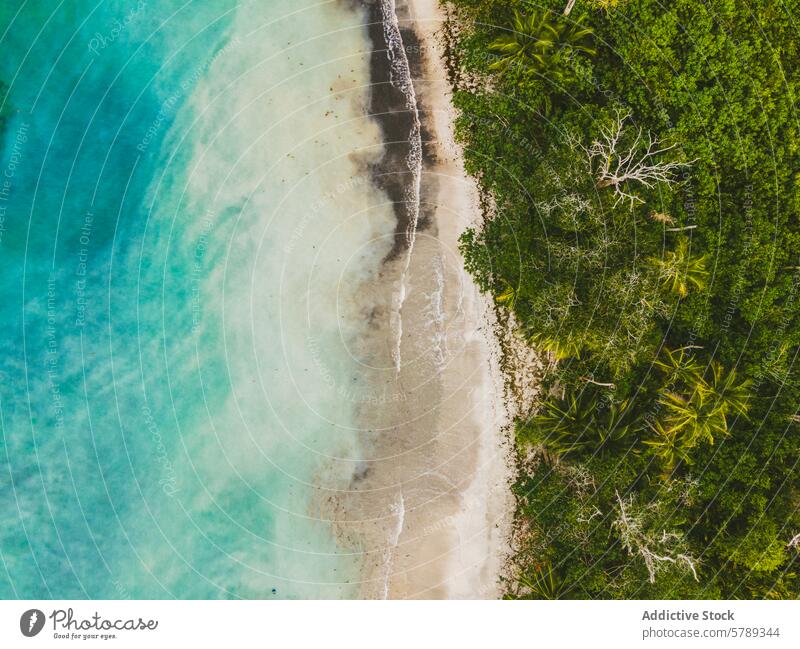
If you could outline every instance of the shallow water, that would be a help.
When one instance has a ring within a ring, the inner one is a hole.
[[[392,244],[393,214],[370,180],[366,165],[381,153],[378,129],[365,115],[369,80],[368,45],[362,16],[344,3],[284,0],[239,3],[205,2],[2,3],[0,78],[9,88],[2,110],[6,117],[0,186],[0,280],[2,292],[0,503],[0,598],[344,597],[357,595],[361,556],[338,544],[324,502],[348,483],[361,458],[356,420],[362,386],[357,343],[367,324],[358,286],[373,277]]]

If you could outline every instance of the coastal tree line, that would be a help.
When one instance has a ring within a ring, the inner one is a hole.
[[[798,83],[797,1],[676,0],[667,6],[652,0],[591,1],[456,0],[452,3],[450,56],[458,136],[464,145],[467,170],[478,178],[486,213],[485,225],[461,236],[466,265],[483,291],[490,292],[521,338],[549,359],[538,405],[515,422],[520,471],[514,489],[518,504],[513,577],[507,585],[508,597],[565,598],[793,598],[800,595],[797,567],[800,542],[800,415],[800,384],[796,361],[800,335],[800,188],[800,133],[796,102]]]

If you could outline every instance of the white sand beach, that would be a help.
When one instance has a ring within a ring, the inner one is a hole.
[[[422,174],[421,222],[409,256],[389,262],[374,290],[374,301],[382,305],[370,356],[371,380],[387,398],[377,407],[366,405],[362,408],[365,444],[371,449],[371,458],[346,495],[334,504],[344,540],[367,556],[362,595],[373,598],[496,598],[501,594],[499,579],[508,554],[514,503],[510,491],[513,464],[498,345],[493,332],[494,313],[490,300],[481,294],[464,268],[457,244],[461,232],[481,219],[475,182],[464,171],[461,153],[452,136],[454,115],[440,37],[445,18],[434,0],[418,0],[396,6],[401,26],[412,25],[419,39],[422,74],[413,78],[423,130],[432,139]],[[391,341],[392,321],[400,317],[400,341]],[[396,350],[402,359],[398,370],[392,362]],[[399,302],[399,313],[391,313]]]

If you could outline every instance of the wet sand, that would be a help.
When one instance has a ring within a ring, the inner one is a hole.
[[[362,348],[365,375],[380,399],[360,406],[365,458],[356,471],[346,494],[331,499],[342,543],[365,556],[362,595],[369,598],[494,598],[500,595],[499,577],[507,557],[514,503],[509,488],[513,467],[498,343],[493,334],[494,310],[463,268],[457,239],[467,226],[481,222],[476,186],[464,172],[460,150],[453,140],[453,111],[440,36],[444,19],[434,0],[397,1],[398,26],[413,83],[415,106],[409,106],[408,93],[398,92],[386,54],[387,34],[380,17],[387,7],[367,2],[373,46],[373,99],[369,108],[388,142],[384,158],[373,167],[374,180],[393,202],[398,221],[394,244],[377,281],[364,289],[372,329]],[[416,175],[409,161],[409,133],[419,133],[422,155],[418,191],[408,191]],[[419,198],[418,210],[410,203]]]

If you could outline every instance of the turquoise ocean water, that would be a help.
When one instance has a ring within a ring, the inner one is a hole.
[[[364,19],[345,3],[306,0],[110,2],[8,2],[0,4],[0,79],[7,87],[0,178],[0,284],[2,292],[0,383],[0,598],[90,598],[345,597],[357,595],[360,558],[337,544],[321,503],[356,470],[359,452],[354,428],[355,399],[343,397],[342,386],[358,387],[358,364],[352,353],[362,320],[355,290],[387,251],[392,221],[367,179],[363,166],[380,148],[377,129],[363,116],[369,73]]]

